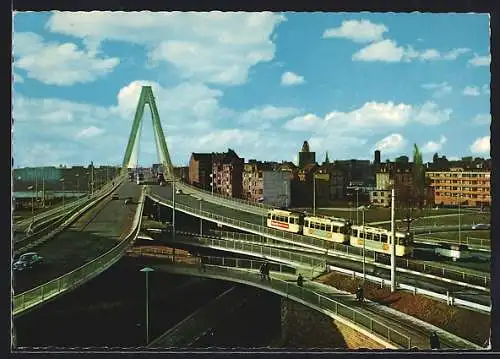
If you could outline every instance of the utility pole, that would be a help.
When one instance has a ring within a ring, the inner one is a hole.
[[[172,196],[173,200],[172,217],[172,238],[174,242],[175,240],[176,235],[175,222],[175,177],[172,173]],[[172,250],[172,259],[175,264],[175,247],[173,247]]]
[[[396,264],[395,254],[396,248],[396,243],[395,239],[396,235],[395,226],[395,190],[396,189],[392,188],[391,195],[392,200],[391,213],[391,292],[396,292],[396,278],[395,280],[396,270],[395,266]]]
[[[94,166],[92,160],[91,162],[91,194],[92,198],[94,194]]]
[[[316,179],[315,174],[313,174],[313,216],[315,216],[316,202],[316,189],[315,191],[316,185],[315,187]]]
[[[366,240],[365,223],[365,208],[363,208],[362,214],[362,218],[363,236],[363,284],[364,284],[366,279],[365,262],[365,244]]]
[[[460,212],[461,206],[461,201],[460,192],[458,195],[459,200],[458,201],[458,213],[459,225],[458,232],[459,246],[461,243],[461,210]]]
[[[42,169],[42,208],[45,208],[45,172],[43,166]]]

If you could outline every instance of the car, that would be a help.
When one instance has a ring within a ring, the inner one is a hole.
[[[477,224],[473,224],[472,227],[473,230],[488,229],[490,228],[490,225],[489,224],[485,224],[479,223]]]
[[[42,262],[43,258],[35,252],[29,252],[21,255],[16,262],[13,263],[13,270],[16,271],[22,271],[33,266]]]
[[[118,193],[115,193],[112,195],[112,199],[115,200],[119,199],[119,197]]]
[[[176,192],[176,194],[183,194],[183,191],[181,189],[177,189]]]

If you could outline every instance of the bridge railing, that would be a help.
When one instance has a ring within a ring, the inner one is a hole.
[[[45,221],[46,226],[39,231],[18,240],[13,243],[14,253],[18,254],[47,239],[58,233],[57,231],[63,229],[77,218],[81,212],[85,211],[89,207],[100,201],[105,197],[110,194],[114,187],[114,186],[106,186],[99,191],[90,199],[86,199],[81,205],[73,207],[58,217],[51,219]],[[116,187],[119,183],[115,185]]]
[[[399,347],[411,349],[411,338],[383,323],[373,319],[350,306],[342,303],[310,289],[296,285],[294,281],[279,280],[271,274],[271,281],[262,280],[258,270],[264,261],[218,257],[202,257],[201,261],[196,257],[180,258],[170,255],[163,256],[173,264],[172,268],[174,272],[186,270],[191,273],[203,273],[219,276],[241,282],[252,283],[258,287],[267,288],[281,295],[295,300],[299,299],[313,308],[328,312],[368,331]],[[277,272],[294,274],[294,269],[281,264],[271,264],[271,272]],[[234,270],[233,268],[251,270],[255,272],[249,272],[241,270]]]
[[[237,229],[242,229],[258,235],[265,235],[269,236],[273,239],[279,240],[303,246],[316,250],[324,250],[325,254],[348,257],[354,260],[362,261],[363,255],[363,248],[338,243],[278,230],[264,226],[247,222],[237,220],[195,208],[176,203],[176,210],[181,210],[201,217],[209,220],[213,220],[222,224],[231,226]],[[406,258],[396,257],[396,263],[397,267],[425,274],[432,275],[483,287],[490,287],[490,276],[486,273],[479,274],[469,271],[452,268],[437,264],[430,264],[412,260]],[[379,263],[386,264],[389,258],[374,251],[365,248],[364,255],[366,260]],[[147,195],[154,200],[165,204],[169,206],[173,205],[171,200],[164,199],[157,195],[150,192]]]
[[[254,254],[259,253],[261,256],[283,260],[293,263],[299,264],[307,268],[307,272],[303,271],[300,272],[309,274],[312,278],[324,272],[326,268],[326,264],[324,260],[320,260],[314,257],[302,254],[269,247],[262,245],[240,241],[231,241],[195,236],[181,242],[186,243],[191,243],[195,242],[203,245],[216,247],[251,253]],[[177,236],[176,240],[180,240]]]
[[[56,207],[38,214],[33,217],[24,219],[14,224],[15,226],[24,225],[31,225],[37,227],[43,223],[39,224],[38,222],[48,218],[49,217],[56,217],[61,214],[76,207],[84,205],[88,202],[93,198],[98,197],[102,193],[107,191],[112,186],[112,182],[120,181],[121,176],[117,176],[108,182],[100,189],[94,192],[94,195],[90,198],[86,195],[78,199],[72,201],[64,205],[65,206],[60,205]]]
[[[142,194],[133,222],[132,228],[128,235],[117,245],[102,255],[72,271],[39,286],[14,296],[13,301],[13,315],[15,316],[28,309],[36,306],[91,279],[109,267],[120,259],[126,250],[139,233],[144,201],[144,194]]]
[[[432,242],[441,243],[445,243],[458,244],[463,245],[472,246],[484,249],[491,249],[491,243],[490,239],[481,238],[477,238],[468,236],[462,237],[460,241],[457,239],[439,237],[422,234],[423,235],[418,235],[414,237],[415,241],[422,240],[427,240]]]
[[[267,204],[249,201],[244,199],[236,198],[223,195],[215,192],[212,195],[212,192],[207,190],[196,187],[185,182],[180,181],[176,182],[176,186],[178,185],[189,189],[194,191],[218,198],[228,202],[239,203],[249,206],[261,208],[266,210],[275,208],[275,207]]]

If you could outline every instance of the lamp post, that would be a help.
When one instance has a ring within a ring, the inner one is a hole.
[[[211,194],[213,197],[214,193],[214,185],[213,170],[211,174],[210,173],[211,183]]]
[[[396,189],[392,188],[391,193],[391,252],[391,292],[395,292],[396,288],[396,282],[395,278],[396,272],[395,263],[396,265],[395,255],[396,245],[395,236],[396,232],[395,227],[395,190]]]
[[[316,178],[314,173],[313,175],[313,216],[315,216],[316,202]]]
[[[176,195],[175,188],[175,176],[172,175],[172,197],[173,201],[172,212],[172,238],[174,242],[175,240],[176,235],[175,222],[175,193]],[[172,252],[172,257],[174,263],[175,261],[175,247],[173,247]]]
[[[79,175],[78,173],[76,174],[75,175],[77,182],[77,186],[76,193],[77,191],[77,196],[79,196]]]
[[[359,219],[358,221],[359,215],[358,217],[359,213],[359,189],[361,188],[357,187],[356,188],[356,219],[356,225],[360,224],[359,223]]]
[[[149,282],[148,278],[149,276],[149,272],[153,272],[155,270],[149,267],[145,267],[139,271],[146,273],[146,302],[145,300],[146,306],[146,346],[149,342]]]
[[[42,167],[42,208],[45,208],[45,174],[44,167]]]
[[[200,212],[200,238],[204,237],[203,236],[203,219],[201,218],[202,208],[202,204],[203,200],[202,198],[198,198],[199,204],[200,204],[199,208]]]
[[[65,205],[65,189],[64,185],[65,179],[63,178],[61,178],[60,181],[62,184],[62,193],[63,191],[62,195],[63,209],[64,211]]]
[[[365,209],[363,206],[362,215],[362,219],[363,237],[363,285],[365,282],[366,277],[365,266],[365,244],[366,240],[365,223]]]
[[[32,223],[32,227],[34,223],[34,191],[34,187],[32,184],[30,187],[29,185],[27,189],[32,191],[31,205]]]
[[[459,192],[458,195],[458,219],[459,221],[458,234],[459,246],[461,243],[461,208],[461,197]]]

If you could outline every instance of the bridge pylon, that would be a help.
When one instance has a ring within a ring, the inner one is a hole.
[[[131,163],[131,159],[134,148],[140,140],[140,131],[143,118],[144,108],[148,103],[152,117],[154,137],[156,144],[156,148],[165,172],[166,178],[173,178],[174,176],[173,166],[170,157],[163,131],[160,120],[160,118],[151,86],[142,86],[141,92],[137,106],[133,123],[122,166],[122,171],[126,172],[128,168],[133,167]]]

